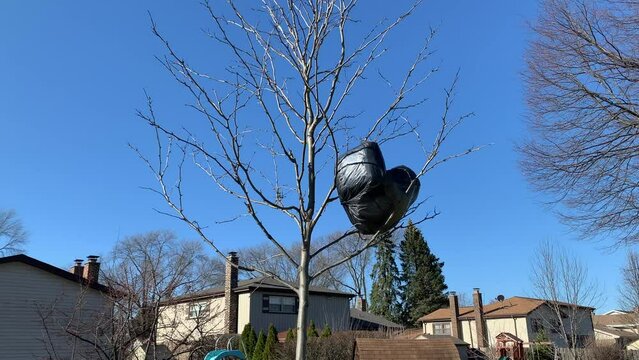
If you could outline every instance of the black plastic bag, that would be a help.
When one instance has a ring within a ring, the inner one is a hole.
[[[405,166],[399,166],[386,171],[383,156],[377,143],[364,141],[361,145],[347,152],[338,160],[336,176],[336,184],[339,198],[352,224],[357,228],[360,233],[368,235],[381,231],[389,230],[399,222],[410,206],[416,200],[420,187],[420,183],[415,174],[411,169]]]

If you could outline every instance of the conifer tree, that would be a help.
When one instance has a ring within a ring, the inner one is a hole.
[[[373,267],[372,272],[372,286],[369,311],[374,314],[382,316],[393,321],[397,321],[400,313],[400,306],[398,302],[399,288],[399,274],[395,259],[395,245],[392,238],[388,235],[384,235],[376,247],[376,262]]]
[[[317,329],[313,320],[311,320],[310,323],[310,325],[307,330],[307,336],[308,338],[315,337],[319,337],[319,333],[318,333]]]
[[[325,327],[324,327],[322,332],[320,336],[323,338],[331,337],[332,333],[331,329],[328,324],[325,324]]]
[[[295,340],[295,331],[294,333],[293,329],[289,328],[286,337],[286,342],[293,341]]]
[[[244,328],[241,335],[241,339],[243,347],[242,349],[249,360],[255,347],[257,339],[255,332],[250,323],[247,323]]]
[[[277,331],[273,324],[270,324],[268,331],[268,335],[266,339],[263,353],[262,360],[275,360],[275,348],[278,342],[277,335]]]
[[[264,360],[264,356],[263,358],[264,352],[266,339],[264,334],[262,330],[260,330],[257,340],[256,344],[251,357],[250,360]]]
[[[447,302],[446,292],[447,288],[442,270],[444,264],[431,251],[421,232],[410,220],[400,244],[400,262],[402,269],[401,281],[402,303],[402,313],[401,322],[409,327],[416,324],[418,318],[433,311],[445,306]]]

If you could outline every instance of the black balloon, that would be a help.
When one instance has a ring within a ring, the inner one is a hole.
[[[420,188],[420,183],[414,171],[405,166],[398,166],[387,171],[381,151],[377,143],[373,142],[363,142],[362,144],[341,156],[337,163],[336,184],[339,198],[352,224],[363,234],[373,234],[379,231],[385,231],[390,229],[398,223],[416,199]]]

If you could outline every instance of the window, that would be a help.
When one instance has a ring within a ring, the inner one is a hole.
[[[263,303],[262,312],[269,313],[297,314],[298,301],[297,303],[297,297],[289,296],[263,295]]]
[[[434,323],[433,326],[434,331],[434,335],[451,335],[451,324],[449,323]]]
[[[209,303],[207,302],[201,302],[197,303],[193,303],[189,305],[188,312],[188,317],[192,319],[204,317],[209,314]]]
[[[539,333],[543,331],[544,329],[544,327],[541,320],[539,319],[532,319],[531,324],[531,328],[533,333]]]

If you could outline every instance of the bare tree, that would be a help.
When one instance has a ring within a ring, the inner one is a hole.
[[[622,282],[619,289],[620,304],[624,310],[628,311],[628,323],[639,323],[639,253],[633,250],[629,250],[627,256],[627,260],[625,265],[622,269]]]
[[[544,317],[544,327],[550,330],[550,334],[557,334],[560,338],[569,348],[574,359],[578,359],[579,353],[576,349],[584,346],[584,329],[592,329],[592,311],[586,308],[595,308],[602,299],[602,294],[596,282],[590,278],[587,265],[563,249],[548,242],[543,242],[534,255],[531,272],[531,279],[535,296],[546,301],[545,306],[549,310]]]
[[[20,219],[16,215],[15,211],[11,210],[0,210],[0,257],[22,252],[27,239],[27,234]]]
[[[245,269],[250,271],[245,271],[249,276],[260,275],[266,273],[275,274],[282,280],[292,284],[297,283],[299,274],[298,268],[285,257],[279,249],[275,248],[269,243],[263,243],[244,248],[239,251],[240,258]],[[323,287],[339,290],[343,288],[343,281],[346,270],[344,266],[339,266],[333,268],[317,277],[313,279],[313,285]],[[339,254],[333,251],[325,251],[311,259],[309,266],[311,272],[324,267],[340,259]],[[287,251],[294,256],[298,256],[301,252],[300,243],[293,243],[287,247]],[[330,240],[326,238],[319,238],[313,245],[314,247],[321,246]]]
[[[222,311],[217,309],[207,311],[205,316],[198,316],[185,327],[184,321],[189,309],[183,309],[172,302],[176,297],[216,285],[221,285],[223,274],[223,262],[213,261],[205,255],[200,242],[188,241],[178,241],[173,233],[165,231],[157,231],[125,238],[117,243],[104,267],[105,283],[116,293],[115,309],[111,320],[113,331],[110,344],[121,353],[119,358],[135,356],[139,348],[145,359],[154,359],[178,354],[187,351],[189,342],[211,333],[221,326],[211,323],[220,317],[216,313]]]
[[[389,21],[383,20],[367,29],[359,27],[364,24],[354,19],[357,0],[289,1],[264,0],[256,7],[231,0],[219,8],[205,1],[204,7],[210,17],[212,30],[208,33],[220,52],[231,55],[233,62],[211,74],[184,58],[152,21],[152,31],[165,47],[166,55],[160,59],[165,68],[194,100],[189,106],[199,117],[201,123],[174,123],[159,120],[150,97],[147,101],[148,109],[138,113],[154,130],[157,142],[157,156],[149,157],[133,146],[154,174],[159,186],[150,190],[158,193],[168,204],[170,212],[160,211],[184,222],[222,256],[221,244],[185,205],[185,162],[188,157],[211,181],[214,186],[242,203],[247,211],[230,219],[250,218],[264,236],[297,271],[297,285],[284,281],[299,297],[296,357],[305,360],[308,295],[310,283],[375,244],[380,234],[369,236],[360,248],[342,258],[311,271],[311,261],[357,230],[351,229],[322,246],[313,247],[314,231],[328,208],[337,200],[334,177],[339,155],[362,140],[376,141],[381,144],[411,136],[423,151],[423,160],[416,170],[418,179],[444,162],[479,149],[473,146],[459,153],[442,154],[442,146],[456,127],[472,114],[451,115],[457,77],[444,93],[442,114],[437,120],[421,119],[417,109],[427,101],[417,91],[438,68],[427,68],[434,31],[429,33],[402,77],[387,77],[378,67],[380,90],[391,89],[388,102],[377,115],[364,120],[360,111],[347,105],[356,89],[361,89],[364,82],[377,74],[370,69],[387,51],[385,41],[391,32],[413,13],[419,1]],[[299,255],[292,255],[276,232],[284,225],[296,230]],[[276,279],[283,280],[277,273],[251,268]],[[432,145],[422,143],[427,134],[433,134]],[[408,215],[416,212],[422,201],[408,211]],[[420,222],[432,218],[435,214],[422,215]],[[403,226],[401,222],[391,228],[391,232]],[[386,226],[394,218],[390,213]]]
[[[639,204],[636,193],[639,183],[637,157],[639,150],[639,1],[601,0],[545,0],[541,12],[541,16],[534,28],[537,36],[528,49],[528,70],[526,74],[528,85],[528,103],[531,111],[530,126],[533,136],[521,149],[524,157],[522,163],[523,170],[535,188],[552,196],[552,200],[564,205],[558,212],[564,221],[578,229],[587,237],[608,233],[616,237],[616,243],[639,242]]]

